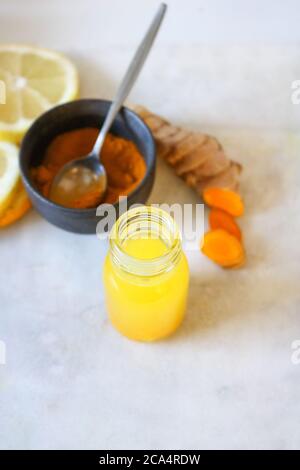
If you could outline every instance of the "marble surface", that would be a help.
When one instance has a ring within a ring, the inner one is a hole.
[[[267,448],[277,449],[300,448],[300,366],[292,363],[292,342],[300,337],[299,306],[300,249],[299,244],[300,218],[300,106],[290,103],[291,81],[300,79],[299,32],[286,27],[277,32],[280,19],[293,21],[294,1],[283,12],[276,1],[264,32],[260,15],[253,33],[257,14],[248,1],[248,19],[238,7],[230,25],[226,8],[217,9],[217,3],[170,1],[169,19],[130,99],[144,104],[180,124],[213,133],[220,139],[228,153],[244,164],[242,187],[247,209],[241,222],[249,260],[243,270],[223,271],[196,252],[187,253],[191,269],[191,283],[186,320],[177,334],[165,341],[152,344],[131,343],[114,331],[106,318],[101,280],[102,265],[108,244],[93,237],[69,234],[50,225],[33,211],[20,222],[0,234],[0,340],[6,344],[6,365],[0,364],[0,448],[160,449]],[[112,12],[121,2],[75,1],[70,11],[70,3],[54,1],[45,8],[38,2],[28,0],[26,8],[16,0],[0,4],[1,20],[0,41],[35,42],[67,52],[79,66],[83,96],[111,97],[146,23],[138,22],[136,33],[132,25],[127,37],[122,38],[120,17],[112,22]],[[197,202],[197,197],[159,161],[157,178],[150,202]],[[190,12],[184,11],[184,21],[196,24],[195,15],[206,18],[204,42],[202,29],[179,28],[178,15],[183,14],[182,3],[190,5]],[[129,8],[135,7],[136,17],[152,13],[155,2],[142,3],[130,0],[123,19],[130,21]],[[78,13],[102,6],[98,30],[88,34],[89,21],[94,26],[96,13],[85,17],[80,31]],[[69,21],[63,29],[63,20],[69,12],[75,24]],[[213,34],[214,18],[220,27]],[[217,10],[227,22],[221,23]],[[267,17],[264,5],[262,19]]]

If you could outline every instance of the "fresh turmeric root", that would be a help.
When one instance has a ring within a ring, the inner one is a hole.
[[[204,190],[203,195],[204,202],[209,206],[215,208],[220,209],[235,217],[243,216],[244,210],[244,205],[242,200],[239,194],[235,191],[227,189],[215,187],[211,187]]]
[[[15,195],[10,205],[0,216],[0,228],[3,228],[13,223],[22,217],[31,207],[31,203],[28,197],[21,180],[18,183]]]
[[[209,258],[218,264],[225,268],[231,268],[240,266],[244,263],[245,259],[245,252],[242,244],[237,238],[221,228],[216,230],[212,230],[206,233],[203,238],[201,247],[201,251]]]
[[[240,229],[238,225],[232,216],[222,210],[213,208],[210,212],[209,217],[209,225],[212,230],[222,229],[226,231],[237,238],[238,240],[242,241],[242,234]]]

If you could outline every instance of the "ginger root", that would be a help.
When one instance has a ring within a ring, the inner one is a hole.
[[[242,234],[240,229],[238,225],[234,219],[231,215],[219,209],[214,208],[210,211],[209,218],[209,223],[212,230],[222,229],[226,231],[237,238],[238,240],[242,241]]]
[[[244,263],[245,259],[245,252],[242,244],[237,238],[221,228],[216,230],[212,230],[206,233],[202,239],[201,250],[205,255],[216,263],[220,265],[225,268],[231,268],[240,266]]]
[[[6,226],[10,225],[22,217],[31,207],[31,203],[28,197],[21,180],[18,183],[15,195],[10,205],[0,217],[0,228],[6,227]]]
[[[161,117],[154,114],[145,108],[140,106],[132,106],[133,110],[141,116],[152,132],[156,142],[158,155],[166,160],[168,164],[173,167],[177,175],[181,177],[190,187],[194,188],[201,197],[206,188],[214,187],[225,188],[238,191],[240,175],[242,168],[240,164],[229,159],[225,153],[220,143],[214,137],[201,133],[191,132],[187,130],[173,125],[169,122]]]
[[[242,200],[240,196],[237,192],[227,189],[214,187],[205,189],[203,193],[203,197],[204,201],[208,206],[220,209],[235,217],[243,216],[244,210],[244,205]]]

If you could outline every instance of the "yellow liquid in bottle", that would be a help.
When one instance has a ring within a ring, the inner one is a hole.
[[[175,265],[171,265],[167,271],[153,276],[137,276],[126,272],[116,267],[108,254],[105,262],[104,271],[104,282],[108,314],[113,325],[124,335],[134,340],[149,341],[159,339],[167,336],[174,332],[181,323],[185,313],[189,276],[189,271],[186,258],[183,252]],[[135,238],[124,241],[123,248],[129,256],[145,261],[163,256],[169,250],[161,239],[149,238]]]

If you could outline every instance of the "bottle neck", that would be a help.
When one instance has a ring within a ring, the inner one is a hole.
[[[113,227],[110,236],[110,257],[114,265],[123,271],[133,275],[146,277],[155,276],[168,272],[179,262],[182,251],[181,240],[178,228],[173,218],[163,210],[146,206],[142,206],[128,211],[120,217]],[[128,240],[138,239],[158,239],[163,243],[165,248],[162,255],[152,258],[138,257],[130,255],[126,248]]]

